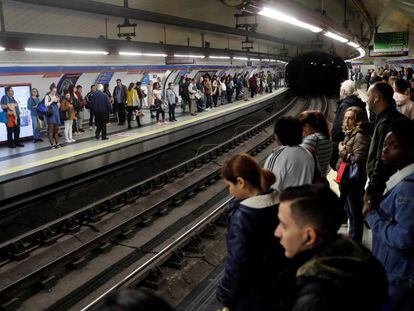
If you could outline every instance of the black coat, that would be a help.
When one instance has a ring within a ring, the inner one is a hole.
[[[277,273],[286,267],[287,260],[284,256],[284,252],[274,234],[277,224],[278,192],[256,196],[245,200],[241,202],[234,200],[229,205],[230,210],[227,237],[228,256],[226,261],[224,274],[218,286],[216,294],[219,301],[232,310],[261,311],[271,310],[271,283]]]
[[[274,310],[283,311],[347,311],[351,310],[378,311],[387,301],[388,297],[387,293],[388,285],[384,268],[367,249],[348,238],[339,236],[337,240],[325,246],[298,254],[293,260],[292,265],[280,274],[275,283],[273,290],[276,298]]]

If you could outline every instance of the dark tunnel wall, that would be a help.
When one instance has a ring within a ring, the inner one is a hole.
[[[286,81],[293,92],[297,95],[320,95],[333,96],[338,95],[341,82],[347,79],[348,75],[347,67],[345,63],[340,57],[317,51],[313,51],[304,54],[298,55],[290,61],[286,68]]]

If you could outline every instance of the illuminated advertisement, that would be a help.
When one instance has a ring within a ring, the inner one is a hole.
[[[27,107],[27,101],[31,94],[31,85],[13,85],[12,87],[14,91],[14,97],[17,102],[19,106],[20,112],[20,137],[23,138],[33,136],[32,122],[30,112]],[[0,124],[0,142],[7,141],[7,132],[5,124]],[[0,99],[5,93],[5,86],[0,86]]]

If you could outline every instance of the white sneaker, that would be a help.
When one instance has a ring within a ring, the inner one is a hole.
[[[73,141],[69,140],[65,140],[66,143],[71,143]]]
[[[90,125],[89,130],[92,131],[93,129],[92,125],[91,127]]]
[[[71,138],[71,142],[76,142],[76,140],[72,139]]]

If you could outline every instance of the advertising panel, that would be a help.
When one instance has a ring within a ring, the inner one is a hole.
[[[31,95],[31,86],[27,84],[25,85],[12,85],[14,92],[14,99],[18,102],[20,111],[20,137],[23,138],[33,136],[32,121],[30,116],[30,112],[27,107],[27,100]],[[7,141],[7,132],[5,124],[0,124],[0,142]],[[0,99],[5,93],[5,86],[0,86]]]

